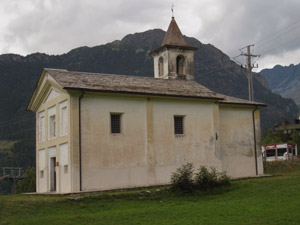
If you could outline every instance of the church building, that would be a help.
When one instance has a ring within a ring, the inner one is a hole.
[[[222,95],[214,92],[194,81],[194,54],[197,49],[187,44],[173,17],[160,47],[150,53],[154,60],[154,78],[96,73],[76,72],[59,69],[44,69],[29,104],[28,109],[36,113],[36,175],[37,193],[55,192],[60,193],[73,193],[83,191],[95,191],[168,184],[172,173],[183,164],[193,163],[196,168],[201,165],[212,166],[219,171],[226,171],[232,177],[245,177],[263,174],[262,157],[259,151],[260,135],[260,117],[259,110],[264,104]]]

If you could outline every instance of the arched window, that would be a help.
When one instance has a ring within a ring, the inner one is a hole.
[[[178,75],[184,75],[184,57],[182,55],[178,55],[180,56],[177,56],[176,61],[176,71]]]
[[[158,67],[159,71],[159,77],[163,76],[164,75],[164,71],[163,58],[161,57],[160,56],[158,65],[159,69]]]

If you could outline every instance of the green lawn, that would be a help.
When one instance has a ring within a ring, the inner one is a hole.
[[[236,180],[230,188],[225,189],[186,195],[171,194],[164,190],[157,192],[153,189],[149,189],[151,193],[145,193],[145,190],[133,190],[120,192],[107,192],[100,194],[87,194],[79,196],[22,195],[8,196],[0,196],[0,224],[103,224],[107,225],[114,224],[118,225],[125,224],[215,224],[300,224],[300,171],[291,173],[287,173],[281,176]]]

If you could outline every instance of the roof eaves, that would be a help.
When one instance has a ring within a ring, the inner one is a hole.
[[[248,102],[233,102],[227,101],[229,102],[220,101],[219,104],[230,105],[248,105],[257,106],[266,107],[267,105],[263,103],[256,102],[252,102],[246,103]]]
[[[165,49],[175,49],[190,50],[195,51],[199,48],[191,46],[187,46],[171,45],[167,44],[165,45],[164,45],[150,52],[149,55],[153,56],[152,55],[154,54],[164,50]]]
[[[49,71],[61,71],[68,72],[67,70],[61,69],[55,69],[43,68],[42,74],[41,75],[35,86],[34,90],[32,94],[29,102],[26,108],[26,111],[32,111],[33,109],[32,107],[34,103],[34,101],[37,96],[39,89],[41,86],[47,74],[48,74],[54,79],[56,83],[62,87],[59,88],[63,88],[63,86],[58,80],[53,77]]]
[[[38,87],[41,85],[42,81],[44,78],[46,73],[46,69],[43,69],[42,74],[40,76],[39,80],[36,82],[34,90],[31,95],[30,100],[26,108],[26,111],[32,111],[32,108],[33,102],[36,96],[38,91]]]
[[[105,90],[93,89],[85,88],[69,87],[65,87],[62,89],[69,90],[81,90],[93,92],[111,93],[120,94],[140,95],[143,96],[155,96],[174,97],[184,98],[199,99],[215,100],[219,101],[224,99],[220,97],[214,97],[196,96],[180,95],[164,94],[146,93],[137,92],[123,91]]]

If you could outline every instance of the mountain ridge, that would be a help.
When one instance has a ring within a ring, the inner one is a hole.
[[[106,44],[93,47],[89,47],[85,46],[73,49],[67,53],[60,55],[48,55],[44,53],[34,53],[26,56],[22,56],[15,54],[8,54],[0,55],[0,96],[6,96],[0,99],[1,108],[0,113],[1,121],[15,122],[7,129],[0,126],[0,139],[12,139],[35,138],[34,131],[35,126],[34,113],[24,111],[34,90],[43,68],[54,68],[65,69],[73,71],[107,73],[114,74],[153,77],[153,59],[148,53],[160,46],[166,31],[155,29],[133,34],[129,34],[120,40],[116,40]],[[248,90],[247,71],[239,66],[220,50],[209,44],[203,44],[195,38],[185,37],[185,39],[189,44],[198,48],[195,54],[195,80],[206,87],[218,93],[244,99],[248,99]],[[273,93],[264,87],[264,78],[259,74],[255,74],[254,85],[254,91],[255,101],[260,101],[270,106],[262,110],[262,128],[265,130],[273,126],[275,122],[281,122],[284,118],[293,119],[297,112],[295,103],[291,100],[283,98],[279,95]],[[30,132],[25,132],[26,128],[31,128]]]
[[[265,69],[260,72],[265,78],[267,80],[270,90],[283,96],[288,98],[292,98],[295,101],[299,108],[300,108],[300,89],[299,91],[300,83],[300,64],[295,65],[293,64],[288,65],[290,66],[285,66],[277,65],[270,69]]]

